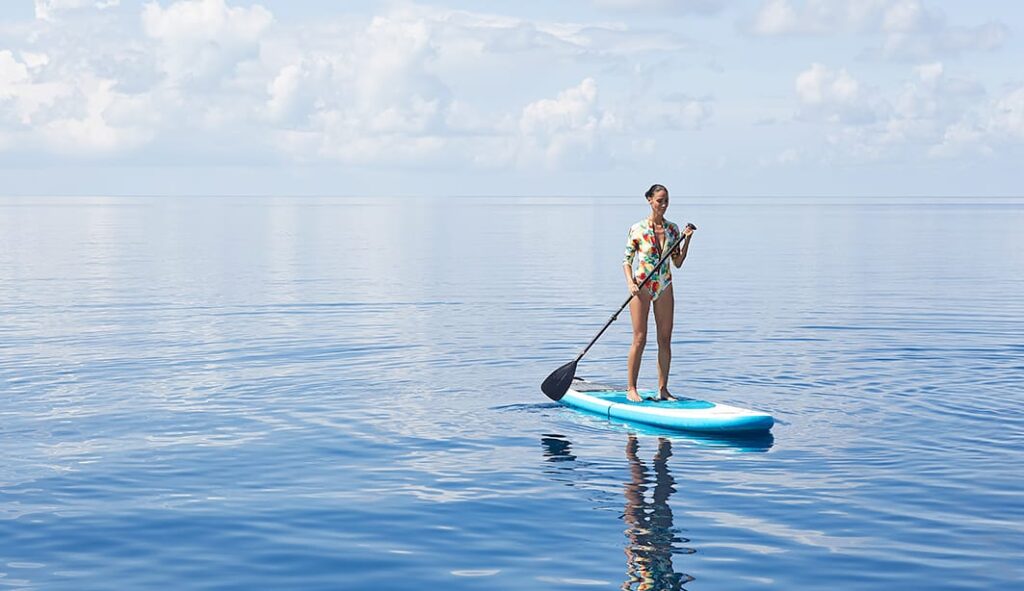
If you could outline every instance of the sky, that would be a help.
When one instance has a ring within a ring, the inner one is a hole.
[[[675,196],[1024,196],[1024,4],[1016,0],[616,0],[390,2],[305,0],[4,0],[0,5],[0,195],[555,195],[633,196],[654,182],[667,184]]]

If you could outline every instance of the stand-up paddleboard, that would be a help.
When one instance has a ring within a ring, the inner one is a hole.
[[[574,378],[571,386],[559,402],[578,409],[616,419],[646,424],[668,429],[709,433],[739,433],[762,432],[770,430],[774,423],[773,417],[765,413],[702,400],[678,397],[679,401],[658,401],[647,399],[657,394],[649,391],[640,393],[646,400],[638,403],[628,401],[625,389],[589,382],[580,378]]]

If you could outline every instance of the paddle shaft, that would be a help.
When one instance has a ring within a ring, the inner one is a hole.
[[[627,307],[636,294],[631,294],[615,313],[610,318],[597,334],[575,359],[574,363],[578,363],[582,358],[617,318],[622,311]],[[686,236],[682,235],[662,257],[654,268],[638,287],[638,291],[643,289],[645,286],[668,259],[676,248],[682,243]]]

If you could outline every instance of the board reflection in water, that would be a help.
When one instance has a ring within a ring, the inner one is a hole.
[[[664,437],[658,437],[658,446],[649,466],[640,458],[638,438],[631,433],[627,436],[625,455],[628,463],[629,477],[623,488],[624,509],[621,518],[626,522],[626,578],[620,588],[624,590],[663,591],[683,589],[683,585],[695,579],[691,575],[675,571],[673,554],[694,554],[694,549],[684,546],[690,540],[680,536],[674,524],[669,499],[676,490],[676,482],[669,471],[668,459],[672,454],[671,440]],[[573,474],[577,466],[587,464],[573,454],[571,441],[560,435],[544,435],[541,440],[545,451],[545,460],[558,466],[551,473],[560,477]],[[564,481],[572,487],[575,483],[575,478],[569,478]]]

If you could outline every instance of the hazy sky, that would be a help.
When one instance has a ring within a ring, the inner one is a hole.
[[[1016,0],[598,0],[395,2],[292,0],[3,0],[0,11],[0,195],[42,194],[635,195],[654,182],[666,183],[676,195],[1024,195],[1024,4]]]

